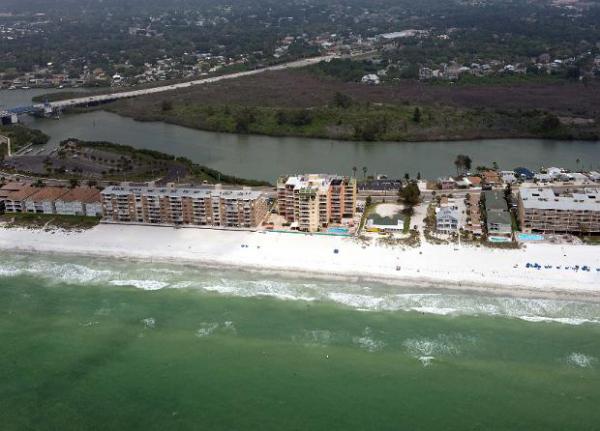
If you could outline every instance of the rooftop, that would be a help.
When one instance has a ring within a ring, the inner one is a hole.
[[[600,211],[600,189],[596,188],[588,188],[571,192],[556,192],[550,188],[524,188],[520,190],[520,195],[523,206],[526,209],[566,210],[579,211],[583,210],[594,211]]]
[[[6,195],[6,200],[16,201],[20,201],[26,198],[39,190],[38,188],[33,187],[30,185],[25,185],[17,190],[10,192]]]
[[[499,191],[494,190],[494,191],[484,191],[485,201],[485,206],[488,211],[492,209],[505,210],[507,209],[507,203],[504,197],[503,191]]]
[[[91,187],[75,187],[63,195],[58,200],[66,202],[81,202],[85,203],[100,202],[101,200],[101,195],[100,191],[95,188]]]
[[[66,193],[68,189],[60,187],[55,187],[49,186],[51,187],[44,187],[38,188],[36,192],[28,196],[26,199],[36,202],[47,201],[54,201]]]
[[[105,196],[115,195],[120,196],[127,196],[131,194],[138,195],[152,195],[160,197],[182,197],[201,198],[218,197],[226,199],[241,199],[254,200],[264,195],[259,191],[245,190],[241,189],[235,190],[226,190],[188,187],[184,188],[172,187],[161,187],[131,186],[122,185],[118,186],[109,186],[100,193]]]

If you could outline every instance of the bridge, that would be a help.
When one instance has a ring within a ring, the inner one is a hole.
[[[28,106],[13,108],[7,111],[10,114],[15,114],[19,115],[29,113],[37,113],[48,115],[66,108],[78,106],[96,105],[123,99],[131,98],[188,88],[199,85],[208,84],[220,81],[254,75],[270,71],[275,71],[309,66],[324,61],[329,61],[338,56],[330,55],[299,60],[263,68],[234,73],[201,79],[180,83],[142,89],[85,96],[57,101],[35,104]]]

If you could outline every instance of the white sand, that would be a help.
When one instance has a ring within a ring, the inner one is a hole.
[[[395,204],[383,203],[379,203],[375,208],[375,212],[379,215],[383,217],[392,217],[402,211],[404,205]]]
[[[354,239],[331,236],[276,233],[240,232],[189,228],[177,229],[165,227],[144,226],[101,225],[83,232],[71,232],[0,228],[0,250],[90,255],[120,258],[149,259],[283,271],[297,271],[316,276],[345,276],[384,279],[392,283],[415,284],[433,283],[443,288],[484,289],[492,293],[513,293],[520,296],[556,296],[600,300],[600,256],[600,247],[583,245],[529,244],[526,249],[516,250],[491,249],[482,247],[426,244],[418,248],[387,247],[376,245],[363,246]],[[527,262],[556,266],[561,265],[562,269],[525,269]],[[565,270],[564,266],[589,265],[591,272]]]

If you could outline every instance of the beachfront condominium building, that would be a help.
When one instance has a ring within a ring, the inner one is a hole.
[[[600,233],[600,188],[586,188],[574,191],[561,191],[550,188],[524,188],[519,191],[518,209],[521,228],[524,232],[580,233]]]
[[[54,203],[56,213],[62,215],[85,216],[97,217],[102,215],[101,195],[99,190],[94,187],[77,187],[70,189],[64,194],[58,198]]]
[[[104,218],[116,222],[131,222],[155,224],[211,226],[246,228],[254,227],[260,224],[266,216],[268,211],[268,199],[264,193],[247,189],[226,190],[221,188],[163,187],[120,185],[108,187],[102,191],[102,205]]]
[[[40,190],[26,183],[21,183],[13,182],[15,183],[10,183],[1,188],[3,193],[2,199],[4,203],[4,211],[8,213],[21,213],[26,211],[25,199]]]
[[[90,216],[101,216],[101,203],[100,192],[95,187],[79,187],[71,188],[56,186],[49,186],[35,187],[27,183],[11,182],[0,188],[0,201],[6,213],[27,213]]]
[[[43,214],[55,214],[56,210],[55,205],[55,201],[61,196],[67,193],[68,189],[57,187],[41,187],[34,193],[30,195],[23,200],[25,208],[25,212]]]
[[[300,231],[315,232],[333,223],[342,223],[342,219],[355,217],[357,188],[355,179],[341,176],[318,174],[309,174],[305,175],[284,177],[278,180],[277,185],[279,214]]]

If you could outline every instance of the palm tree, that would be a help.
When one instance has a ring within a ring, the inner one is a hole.
[[[362,169],[363,174],[364,178],[365,179],[366,179],[366,175],[368,170],[366,166],[363,166]]]
[[[579,158],[576,159],[577,170],[579,171],[579,166],[580,162],[581,162]]]
[[[357,168],[358,167],[354,166],[352,168],[353,173],[353,177],[356,178]]]

